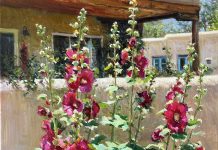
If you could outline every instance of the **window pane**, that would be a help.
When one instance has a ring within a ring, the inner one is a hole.
[[[166,58],[165,57],[161,59],[161,71],[167,70],[166,69]]]
[[[63,77],[64,75],[64,70],[66,61],[65,58],[66,54],[65,54],[67,47],[68,49],[70,45],[69,44],[69,37],[56,35],[54,36],[53,36],[54,52],[55,59],[56,58],[58,58],[58,60],[57,64],[54,65],[56,73],[60,74],[57,76],[59,77]]]
[[[14,67],[14,58],[15,60],[14,53],[14,37],[13,33],[0,33],[0,62],[1,60],[0,65],[0,72],[1,76],[7,76],[10,70],[12,70]]]

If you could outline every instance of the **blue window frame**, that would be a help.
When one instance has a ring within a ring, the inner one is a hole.
[[[177,65],[179,65],[177,67],[179,72],[183,72],[184,71],[184,67],[187,63],[188,65],[188,55],[178,55],[178,60],[176,61],[178,61]]]
[[[162,56],[158,57],[153,57],[152,60],[152,65],[159,71],[163,71],[167,68],[166,67],[167,60],[165,56]]]

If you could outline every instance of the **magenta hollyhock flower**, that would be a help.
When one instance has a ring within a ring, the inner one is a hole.
[[[73,66],[72,66],[68,64],[67,64],[65,68],[65,79],[68,80],[71,78],[74,72],[73,70]]]
[[[94,74],[92,70],[88,69],[84,69],[81,71],[82,72],[78,74],[79,86],[80,91],[83,93],[87,93],[91,91],[92,90],[92,86],[94,81]]]
[[[89,107],[85,107],[83,111],[86,116],[87,116],[88,120],[91,119],[92,119],[96,118],[99,112],[100,112],[100,108],[99,104],[95,101],[93,101],[92,104],[91,108],[89,105]]]
[[[72,61],[77,59],[77,50],[69,49],[66,51],[66,54],[68,58],[68,59]]]
[[[130,48],[131,47],[135,47],[137,42],[136,37],[131,37],[128,44]]]
[[[123,51],[122,49],[121,56],[121,64],[124,65],[128,59],[129,53],[128,55],[128,51],[124,49]]]
[[[136,62],[136,66],[137,66],[139,70],[143,70],[144,68],[148,66],[148,60],[145,56],[139,55],[137,55],[134,59],[135,64]]]
[[[148,92],[149,91],[144,91],[140,93],[137,93],[138,95],[142,100],[143,101],[139,102],[139,105],[142,107],[148,108],[151,104],[152,100],[152,98]]]
[[[76,93],[71,91],[70,91],[66,93],[65,93],[62,104],[65,112],[70,116],[73,114],[74,110],[78,110],[76,111],[81,112],[83,108],[83,103],[79,100],[76,98]]]
[[[167,122],[167,126],[171,131],[173,133],[184,133],[185,128],[186,128],[188,121],[187,114],[188,108],[186,104],[180,103],[177,101],[173,101],[173,103],[167,105],[166,110],[164,113],[165,118]]]
[[[37,110],[37,114],[40,116],[46,116],[47,114],[47,112],[45,108],[41,106],[38,106]]]
[[[164,137],[160,135],[160,134],[162,130],[160,129],[154,129],[156,130],[152,133],[151,138],[153,142],[155,142],[159,141],[164,138]]]
[[[88,141],[84,140],[77,140],[76,142],[66,149],[67,150],[90,150],[89,146],[87,145],[89,144]]]

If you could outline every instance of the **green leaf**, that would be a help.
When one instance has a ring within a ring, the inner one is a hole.
[[[185,144],[187,145],[182,145],[181,148],[181,150],[195,150],[194,146],[191,144]]]
[[[113,67],[113,64],[111,63],[109,63],[108,66],[107,65],[104,69],[104,71],[107,71]]]
[[[37,100],[46,100],[47,98],[47,94],[40,94],[39,96],[38,94]]]
[[[114,85],[110,85],[107,89],[106,87],[106,91],[109,91],[109,93],[112,93],[117,91],[118,89],[118,87]]]
[[[176,133],[178,134],[172,134],[172,137],[175,139],[182,140],[186,139],[187,135],[186,133],[182,134]]]
[[[108,137],[104,136],[105,135],[97,135],[92,139],[91,143],[95,144],[96,145],[97,145]]]
[[[108,149],[105,145],[101,144],[97,145],[93,144],[93,147],[97,150],[108,150]]]
[[[157,144],[149,144],[146,148],[146,150],[164,150],[164,145],[161,143]]]
[[[164,137],[165,136],[171,131],[167,128],[164,128],[160,133],[160,135]]]

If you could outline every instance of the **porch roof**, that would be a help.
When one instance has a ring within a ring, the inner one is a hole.
[[[0,4],[3,6],[7,6],[21,8],[32,8],[56,12],[74,14],[78,14],[81,8],[85,8],[88,12],[88,15],[95,16],[101,18],[111,19],[116,20],[127,20],[129,14],[128,10],[129,4],[128,6],[129,0],[1,0]],[[138,0],[138,6],[140,11],[137,16],[139,21],[147,21],[168,18],[175,18],[178,20],[198,20],[199,16],[200,7],[199,0]]]

